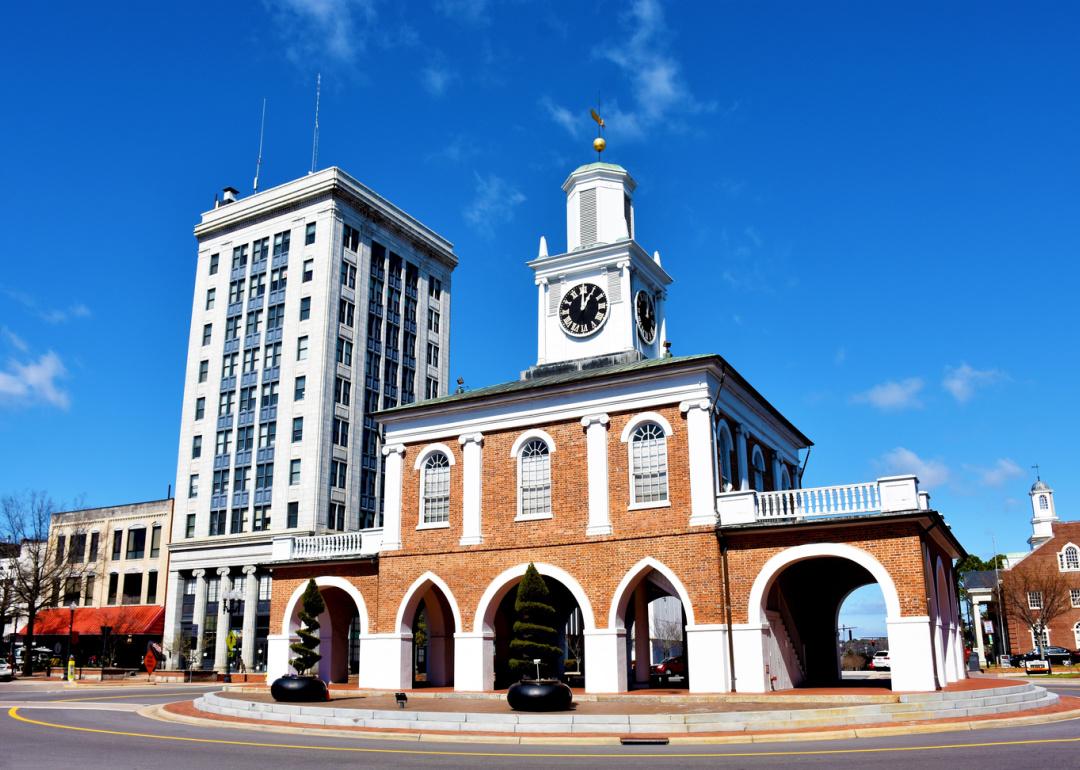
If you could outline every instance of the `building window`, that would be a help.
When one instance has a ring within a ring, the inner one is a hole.
[[[290,476],[289,485],[297,485],[300,483],[301,467],[301,459],[292,459],[290,463]]]
[[[209,527],[208,534],[211,536],[218,536],[226,534],[226,510],[210,511]]]
[[[192,441],[191,457],[194,459],[201,457],[202,445],[202,435],[194,435]]]
[[[238,353],[232,353],[230,354],[225,354],[222,359],[222,378],[231,377],[235,375],[238,358]]]
[[[83,599],[83,605],[88,606],[92,605],[94,601],[93,597],[96,580],[94,574],[89,574],[86,578]]]
[[[434,452],[428,457],[423,466],[422,483],[422,513],[421,520],[423,524],[443,523],[449,521],[450,465],[448,458],[443,452]]]
[[[239,330],[240,316],[232,316],[227,318],[225,332],[225,340],[228,341],[238,339],[239,335]]]
[[[281,350],[281,342],[267,345],[265,349],[264,358],[264,368],[274,368],[280,366]]]
[[[339,324],[352,328],[354,324],[354,318],[355,304],[342,298],[339,302]]]
[[[156,524],[152,526],[151,534],[150,557],[153,558],[158,558],[160,554],[162,527]]]
[[[659,425],[653,422],[647,422],[634,429],[630,443],[631,472],[633,483],[633,491],[632,504],[664,503],[668,501],[668,472],[666,438],[664,431]]]
[[[428,287],[429,285],[429,296],[435,300],[439,300],[441,296],[441,282],[439,279],[429,278]]]
[[[234,492],[246,492],[248,487],[248,479],[250,471],[250,467],[246,466],[234,468],[233,483]]]
[[[232,390],[228,392],[219,394],[219,416],[230,415],[232,414],[235,398],[235,394]]]
[[[199,473],[189,475],[189,485],[188,498],[196,498],[198,494],[198,487]]]
[[[244,532],[245,526],[245,522],[246,510],[241,508],[235,508],[231,511],[230,528],[230,534],[239,534]]]
[[[274,422],[264,423],[260,425],[259,434],[259,448],[267,448],[275,446],[276,440],[276,421]]]
[[[752,486],[757,492],[765,492],[765,462],[763,453],[759,447],[755,446],[752,453]]]
[[[348,225],[344,225],[343,237],[345,249],[355,252],[359,250],[360,240],[360,234],[358,230]]]
[[[266,289],[265,282],[265,274],[261,273],[249,279],[248,290],[249,298],[254,299],[261,299],[265,294]]]
[[[428,313],[428,331],[436,334],[439,332],[440,322],[440,314],[438,311],[429,308]]]
[[[216,288],[209,288],[206,294],[206,298],[205,309],[209,310],[213,309],[215,305],[216,295]]]
[[[335,377],[335,403],[341,404],[345,406],[350,405],[351,391],[351,381],[340,377]]]
[[[205,397],[200,397],[196,399],[195,410],[195,415],[194,419],[199,420],[203,419],[205,412]]]
[[[1031,629],[1032,643],[1033,648],[1037,648],[1040,646],[1044,648],[1050,646],[1049,633],[1049,629],[1043,627],[1038,638]]]
[[[311,245],[315,243],[316,231],[316,223],[312,222],[306,224],[305,233],[305,245]]]
[[[100,532],[92,532],[90,539],[90,547],[88,561],[92,563],[96,561],[98,557]]]
[[[225,430],[216,432],[215,451],[215,455],[218,456],[228,454],[230,450],[232,431]]]
[[[116,604],[118,586],[119,576],[117,573],[111,573],[109,576],[108,590],[107,595],[107,604],[112,605]]]
[[[345,420],[338,418],[334,418],[332,429],[332,443],[337,446],[348,447],[349,422]]]
[[[123,586],[122,605],[135,605],[140,604],[141,600],[142,586],[142,573],[129,573],[124,575],[123,582]]]
[[[1080,570],[1080,548],[1070,543],[1066,545],[1058,555],[1059,561],[1059,569],[1062,571],[1075,571]]]
[[[732,456],[733,444],[730,432],[725,422],[720,421],[717,426],[717,450],[719,461],[717,466],[720,472],[720,492],[732,491],[734,485],[732,463]]]
[[[782,464],[778,489],[783,490],[790,490],[792,487],[790,474],[786,465]]]
[[[345,461],[331,460],[330,475],[330,486],[333,488],[346,489],[347,483],[347,464]]]
[[[117,560],[121,559],[123,539],[123,530],[115,530],[113,534],[112,553],[112,560]]]
[[[253,532],[266,531],[270,529],[270,506],[258,506],[254,508],[253,514],[252,529]]]
[[[244,280],[239,280],[231,281],[229,285],[229,304],[235,304],[241,302],[244,296]]]
[[[247,245],[246,244],[234,248],[232,258],[232,269],[235,270],[241,267],[245,267],[247,263]]]
[[[1047,510],[1049,506],[1048,505],[1048,499],[1046,495],[1039,495],[1039,506],[1040,510]]]
[[[298,502],[292,501],[287,504],[287,519],[286,528],[294,528],[298,526]]]
[[[212,335],[212,324],[208,323],[204,324],[202,338],[202,345],[205,346],[210,344]]]
[[[256,466],[256,472],[255,489],[262,489],[271,488],[273,481],[273,463],[261,463]]]
[[[202,360],[199,365],[198,376],[198,383],[205,383],[208,378],[208,372],[209,360]]]
[[[310,316],[311,302],[311,297],[303,297],[301,300],[299,314],[299,320],[304,321],[309,320]]]
[[[245,328],[245,335],[252,335],[260,333],[261,327],[262,309],[258,309],[248,313],[246,317]]]
[[[523,517],[546,517],[552,515],[551,500],[551,471],[549,445],[542,439],[536,438],[526,442],[519,452],[519,515]]]
[[[69,563],[80,563],[84,560],[86,544],[86,533],[74,533],[70,535],[69,549]]]
[[[147,532],[145,528],[132,528],[128,531],[126,559],[139,559],[144,558],[145,554],[146,536]]]
[[[1041,591],[1027,592],[1028,604],[1029,609],[1041,609],[1043,606],[1043,595]]]
[[[281,304],[270,306],[267,315],[267,330],[279,329],[283,326],[285,313],[285,306]]]
[[[344,504],[331,502],[328,507],[327,524],[327,528],[342,531],[345,529],[345,521],[346,517]]]
[[[278,402],[278,394],[279,384],[277,381],[268,383],[262,385],[261,396],[261,409],[265,410],[276,406]]]
[[[209,275],[216,275],[218,271],[219,265],[219,254],[215,253],[210,256],[209,265]]]
[[[350,289],[355,289],[356,279],[356,268],[352,265],[344,260],[342,260],[341,266],[340,279],[341,285]]]
[[[292,442],[300,442],[303,438],[303,417],[297,417],[293,419],[292,432]]]
[[[245,426],[237,429],[236,440],[236,447],[238,452],[245,451],[249,451],[254,448],[254,426]],[[254,408],[254,399],[252,396],[252,408]],[[254,391],[254,387],[250,390]]]
[[[302,282],[309,282],[313,280],[313,264],[314,260],[308,259],[303,261]]]
[[[287,268],[284,267],[272,269],[270,276],[270,284],[269,288],[271,292],[279,291],[285,289],[287,284]]]
[[[352,352],[353,346],[352,342],[339,337],[337,341],[336,354],[337,363],[347,366],[351,366],[352,362]]]
[[[196,514],[192,513],[186,515],[185,530],[185,538],[189,539],[194,538],[195,534],[196,518]]]
[[[429,366],[438,367],[439,363],[439,346],[430,342],[427,345],[427,356],[426,361]]]
[[[290,249],[291,231],[285,231],[274,235],[273,254],[274,257],[287,256]]]
[[[302,361],[307,359],[308,355],[308,336],[303,336],[297,339],[297,361]]]
[[[155,571],[150,571],[147,575],[146,604],[155,604],[157,600],[157,583],[158,573]]]
[[[297,376],[294,381],[294,401],[299,401],[304,400],[306,389],[306,376]]]
[[[1075,608],[1080,606],[1080,589],[1070,589],[1070,596],[1071,606]]]
[[[425,398],[430,399],[438,398],[439,393],[439,381],[435,378],[427,377],[426,381]]]

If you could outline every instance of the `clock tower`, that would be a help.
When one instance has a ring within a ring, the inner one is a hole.
[[[661,266],[659,252],[649,255],[636,241],[633,195],[636,183],[625,168],[611,163],[597,162],[581,166],[572,172],[562,186],[567,196],[567,248],[564,253],[548,255],[546,240],[541,237],[539,255],[528,264],[534,271],[538,294],[538,364],[523,373],[524,378],[660,357],[666,337],[664,302],[671,278]]]

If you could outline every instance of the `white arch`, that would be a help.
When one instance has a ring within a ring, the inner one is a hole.
[[[779,489],[783,490],[787,490],[791,489],[792,485],[790,473],[786,465],[783,465],[781,469],[781,473],[779,481]]]
[[[899,619],[901,615],[900,600],[892,577],[881,563],[867,551],[843,543],[819,543],[790,547],[776,554],[765,563],[755,579],[750,591],[748,605],[748,623],[767,623],[763,608],[765,597],[776,577],[787,566],[807,559],[821,557],[838,557],[853,561],[866,569],[880,586],[885,600],[887,620]],[[755,618],[752,614],[755,610],[759,615]]]
[[[528,567],[528,563],[522,563],[504,571],[494,578],[485,590],[479,602],[474,619],[473,629],[475,633],[492,632],[487,621],[487,614],[495,612],[499,603],[510,589],[510,586],[521,578]],[[585,631],[595,630],[595,618],[589,598],[578,581],[562,568],[541,562],[534,562],[534,566],[541,575],[557,580],[565,586],[577,602],[582,613]]]
[[[630,418],[623,430],[620,437],[620,441],[624,443],[628,442],[634,430],[643,423],[654,422],[663,430],[665,437],[670,437],[673,432],[672,428],[668,420],[658,413],[653,411],[648,411],[637,414]]]
[[[509,456],[516,459],[523,445],[533,439],[539,439],[544,442],[547,446],[549,453],[553,453],[556,449],[556,445],[554,440],[546,431],[539,429],[530,429],[520,434],[514,442],[510,450]]]
[[[397,611],[394,628],[404,633],[405,618],[411,603],[413,610],[418,602],[423,591],[429,584],[437,587],[442,593],[450,607],[454,621],[456,632],[463,632],[462,619],[456,599],[446,583],[433,572],[429,571],[418,577],[406,591]]]
[[[719,482],[723,483],[724,471],[727,475],[726,486],[721,487],[720,492],[726,492],[734,489],[735,481],[734,477],[735,469],[731,459],[731,453],[735,445],[726,421],[720,418],[717,423],[717,429],[716,450],[718,458],[717,469],[721,478]]]
[[[444,443],[437,442],[425,446],[418,454],[414,464],[414,470],[420,470],[429,456],[437,452],[441,452],[446,455],[449,465],[452,466],[456,463],[454,454],[450,448]]]
[[[651,557],[646,557],[629,569],[615,589],[609,611],[608,628],[613,629],[618,626],[618,617],[625,612],[625,605],[629,600],[629,588],[631,583],[651,569],[663,575],[675,590],[686,614],[687,624],[691,626],[695,625],[694,612],[688,593],[683,584],[671,569],[662,563]]]
[[[368,631],[368,615],[366,604],[360,591],[345,578],[334,576],[321,576],[314,578],[316,585],[320,588],[338,588],[345,592],[353,599],[358,611],[361,635],[366,635]],[[287,604],[283,618],[281,634],[292,635],[291,620],[307,585],[307,581],[302,581],[293,592]]]

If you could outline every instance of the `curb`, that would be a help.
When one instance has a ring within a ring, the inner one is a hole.
[[[477,733],[463,734],[385,732],[370,728],[336,729],[316,729],[284,724],[243,723],[200,718],[166,712],[164,703],[145,707],[134,713],[146,718],[201,727],[219,727],[294,735],[341,737],[362,740],[390,740],[406,742],[417,742],[520,745],[620,745],[621,736],[505,735]],[[874,738],[1038,725],[1080,719],[1080,708],[1057,713],[943,723],[910,724],[874,727],[827,729],[803,732],[729,735],[674,735],[668,737],[670,745],[711,744],[750,744]]]

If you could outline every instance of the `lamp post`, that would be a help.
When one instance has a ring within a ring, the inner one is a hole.
[[[104,625],[100,627],[102,640],[101,663],[102,670],[106,667],[108,636],[112,630],[111,626]]]
[[[67,659],[68,677],[69,681],[74,681],[74,661],[72,640],[73,638],[73,625],[74,613],[77,606],[76,602],[72,601],[69,606],[69,631],[67,643]]]
[[[228,591],[224,592],[222,599],[227,621],[224,631],[226,635],[226,644],[228,645],[229,634],[232,634],[231,623],[232,617],[243,604],[243,592],[234,586]],[[223,680],[226,684],[231,682],[231,658],[234,650],[229,650],[227,645],[226,650],[226,669]]]

